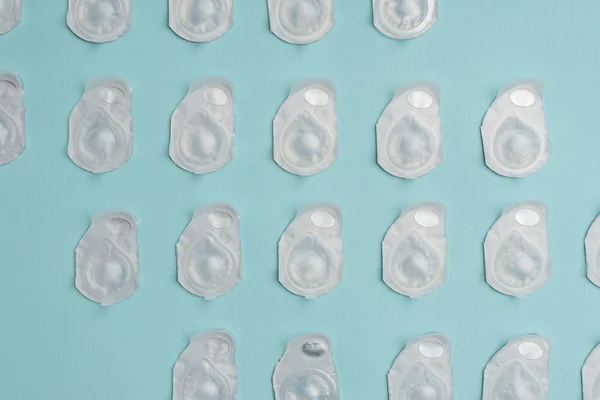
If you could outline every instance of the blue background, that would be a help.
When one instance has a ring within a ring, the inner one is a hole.
[[[170,399],[172,367],[194,332],[215,328],[229,329],[238,341],[239,399],[272,399],[272,371],[288,340],[303,333],[319,330],[331,336],[343,400],[386,399],[386,372],[409,338],[433,331],[444,332],[452,341],[456,399],[480,399],[483,369],[494,352],[517,334],[540,333],[552,340],[550,400],[581,399],[580,371],[586,356],[600,340],[600,290],[586,279],[583,241],[587,229],[600,210],[598,109],[600,31],[596,28],[600,5],[596,0],[580,0],[573,4],[558,0],[441,0],[438,21],[428,33],[412,41],[395,41],[382,36],[373,26],[370,0],[336,0],[336,26],[322,41],[303,47],[286,44],[270,33],[265,0],[235,0],[235,25],[225,36],[209,44],[190,44],[169,31],[167,0],[134,0],[132,30],[116,42],[97,46],[80,40],[66,26],[67,1],[25,0],[22,23],[0,39],[0,67],[18,72],[25,84],[27,151],[17,160],[0,168],[0,399],[125,400]],[[479,128],[483,115],[503,83],[531,76],[546,82],[545,104],[553,153],[545,167],[522,181],[499,177],[485,167]],[[415,181],[403,181],[386,174],[376,163],[374,125],[399,84],[424,79],[437,81],[442,89],[444,160],[431,174]],[[330,169],[308,179],[284,172],[272,160],[272,119],[296,79],[325,76],[337,83],[341,156]],[[178,168],[168,157],[170,116],[187,91],[190,79],[214,75],[227,76],[236,85],[236,157],[218,173],[197,177]],[[553,275],[546,286],[522,301],[496,293],[485,283],[482,245],[486,232],[506,205],[525,200],[541,200],[549,204],[549,230]],[[90,77],[108,74],[122,75],[133,87],[134,157],[120,169],[97,177],[77,167],[67,157],[68,117]],[[313,201],[336,201],[344,211],[344,280],[337,289],[313,302],[291,295],[277,281],[277,241],[300,206]],[[394,293],[382,282],[380,245],[384,234],[404,207],[415,201],[440,201],[448,208],[448,280],[439,290],[415,302]],[[244,281],[231,293],[210,303],[186,292],[176,281],[175,245],[198,204],[217,201],[232,202],[241,214]],[[95,212],[113,209],[130,209],[139,219],[141,287],[130,299],[105,309],[83,297],[74,287],[74,250]]]

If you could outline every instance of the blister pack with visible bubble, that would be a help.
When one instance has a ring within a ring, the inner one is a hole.
[[[225,204],[210,204],[197,207],[194,211],[193,218],[182,234],[176,247],[177,251],[178,281],[188,291],[209,301],[227,293],[237,286],[241,280],[241,246],[239,232],[239,215],[232,206]]]
[[[120,167],[128,161],[133,152],[133,116],[131,110],[131,89],[125,80],[117,77],[98,77],[87,82],[84,95],[77,104],[71,114],[69,122],[69,140],[68,153],[73,162],[83,169],[95,173],[101,173],[111,171]]]
[[[1,35],[10,31],[17,26],[21,19],[22,11],[22,0],[0,0],[0,35]]]
[[[280,108],[273,122],[274,148],[274,159],[279,166],[288,172],[298,175],[306,176],[315,174],[329,167],[338,158],[338,122],[336,112],[335,86],[330,81],[323,79],[314,79],[300,82],[293,87],[290,95]]]
[[[550,345],[546,339],[537,335],[529,335],[520,337],[511,341],[494,355],[485,368],[484,377],[483,400],[523,399],[532,400],[546,400],[548,389],[548,369]]]
[[[192,42],[208,42],[216,39],[222,36],[232,27],[234,20],[234,0],[169,0],[169,26],[176,34],[182,38]]]
[[[383,274],[384,282],[393,290],[400,294],[414,298],[420,297],[431,292],[440,286],[447,278],[446,253],[446,237],[445,228],[446,210],[442,205],[434,203],[417,205],[407,208],[388,230],[384,238],[382,246]]]
[[[235,123],[234,114],[234,93],[233,84],[225,78],[210,78],[193,81],[190,85],[189,92],[174,112],[171,119],[171,137],[169,154],[172,160],[183,169],[196,174],[204,174],[216,171],[224,166],[233,158],[234,152]]]
[[[547,217],[547,208],[544,204],[537,202],[527,202],[506,208],[487,234],[484,245],[485,257],[486,280],[491,287],[501,293],[519,298],[525,297],[538,289],[547,282],[551,274],[551,268],[548,238],[546,221]]]
[[[486,164],[492,170],[500,175],[508,177],[524,177],[540,169],[547,161],[551,152],[547,129],[547,124],[542,102],[543,88],[542,82],[535,80],[528,80],[509,84],[502,89],[484,117],[481,129]]]
[[[411,39],[423,34],[431,28],[437,20],[438,12],[437,0],[373,0],[373,14],[375,27],[383,34],[394,39]]]
[[[333,359],[331,341],[327,335],[316,333],[297,337],[289,342],[286,350],[275,367],[273,378],[273,384],[275,396],[275,400],[305,399],[338,400],[340,396],[338,386],[336,370]]]
[[[587,278],[596,285],[600,287],[600,216],[595,219],[595,220],[590,227],[585,238],[585,247],[587,270]]]
[[[121,211],[99,213],[92,216],[92,224],[82,238],[75,252],[76,258],[76,288],[85,296],[91,300],[106,306],[116,303],[132,295],[139,286],[139,261],[137,237],[137,220],[133,214]]]
[[[16,159],[24,152],[26,145],[25,122],[25,111],[23,102],[24,92],[23,84],[19,76],[12,72],[5,70],[0,70],[0,165],[6,164]]]
[[[237,368],[235,360],[235,353],[236,349],[235,340],[232,334],[224,330],[214,330],[196,334],[192,337],[188,346],[180,355],[173,369],[173,395],[172,400],[212,399],[225,400],[237,400]]]
[[[379,165],[390,174],[401,178],[414,179],[422,176],[433,170],[442,161],[442,132],[439,103],[440,99],[440,91],[438,86],[431,82],[420,82],[398,89],[393,99],[388,105],[381,116],[377,124],[377,153]]]
[[[335,24],[335,9],[334,0],[268,0],[268,6],[270,26],[271,31],[280,39],[286,42],[294,44],[308,44],[320,40],[332,29]]]
[[[596,400],[600,398],[600,345],[597,345],[589,355],[586,360],[583,367],[582,372],[583,396],[583,400]]]
[[[341,226],[342,222],[341,210],[336,205],[316,203],[301,208],[280,239],[278,246],[279,270],[279,281],[288,290],[297,295],[312,299],[331,291],[341,282],[343,274],[343,246]]]
[[[453,400],[453,376],[450,358],[450,341],[441,334],[432,334],[419,337],[410,341],[394,361],[388,375],[388,384],[389,400],[429,399],[444,400]]]
[[[124,35],[131,28],[132,22],[132,0],[69,0],[69,4],[67,18],[67,23],[72,32],[80,38],[89,42],[98,43],[103,43],[113,41]]]

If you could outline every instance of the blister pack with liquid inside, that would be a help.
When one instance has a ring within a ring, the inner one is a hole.
[[[117,77],[98,77],[87,82],[84,95],[77,104],[71,114],[69,122],[69,140],[68,153],[73,162],[83,169],[95,173],[101,173],[111,171],[124,165],[130,158],[133,152],[133,116],[131,110],[131,102],[132,92],[126,81]]]
[[[128,32],[132,24],[132,0],[69,0],[69,4],[67,16],[67,23],[72,32],[83,40],[94,43],[103,43],[113,41],[119,38]]]
[[[91,300],[106,306],[116,303],[132,295],[139,286],[139,260],[137,236],[137,221],[134,215],[127,212],[115,211],[95,214],[92,218],[91,226],[84,235],[75,251],[76,259],[76,287],[83,295]]]
[[[547,400],[549,376],[548,371],[550,344],[545,338],[537,335],[528,335],[512,340],[494,355],[485,368],[484,377],[483,400],[523,399],[532,400]]]
[[[173,369],[173,393],[172,400],[212,399],[225,400],[237,400],[237,368],[235,358],[236,344],[232,334],[223,330],[214,330],[196,334],[192,337],[188,346],[180,355]]]
[[[21,19],[22,11],[22,0],[2,0],[0,3],[0,35],[1,35],[10,31],[17,26]]]
[[[487,234],[484,245],[485,258],[486,280],[491,287],[501,293],[519,298],[529,295],[544,285],[548,280],[551,274],[551,269],[547,228],[547,208],[544,204],[537,202],[528,202],[506,208]]]
[[[169,26],[176,34],[182,38],[192,42],[208,42],[216,39],[222,36],[232,27],[234,20],[234,0],[169,0]]]
[[[176,246],[177,252],[178,281],[188,291],[207,300],[211,300],[229,292],[238,285],[242,278],[241,269],[241,246],[239,232],[239,216],[237,212],[232,206],[225,204],[210,204],[197,207],[194,211],[193,217],[181,236]]]
[[[410,341],[394,361],[388,375],[388,388],[389,400],[407,400],[418,399],[453,400],[453,375],[450,357],[450,341],[442,335],[432,334],[419,337]]]
[[[189,92],[174,112],[171,119],[171,136],[169,153],[172,160],[183,169],[196,174],[204,174],[217,171],[232,160],[234,153],[235,123],[234,114],[234,93],[233,84],[225,78],[209,78],[197,80],[191,83]]]
[[[443,284],[447,277],[445,221],[446,217],[446,210],[442,205],[433,203],[412,206],[403,211],[400,217],[394,222],[385,235],[382,246],[383,274],[384,281],[391,289],[400,294],[414,298],[420,297],[431,292]]]
[[[338,121],[336,111],[335,86],[330,81],[322,79],[315,79],[297,83],[293,88],[290,95],[280,108],[273,122],[274,148],[274,160],[280,167],[289,172],[298,175],[306,176],[318,173],[330,166],[338,158]]]
[[[289,291],[297,295],[312,299],[331,291],[341,282],[343,274],[343,244],[341,227],[342,221],[342,214],[340,208],[332,204],[319,203],[308,205],[300,209],[296,217],[290,224],[282,235],[278,245],[279,273],[279,282]]]
[[[584,364],[582,371],[583,397],[583,400],[596,400],[600,398],[600,346],[598,344],[588,356]]]
[[[512,83],[501,89],[497,97],[485,115],[481,129],[486,164],[492,170],[500,175],[508,177],[524,177],[540,169],[547,161],[551,151],[547,128],[547,124],[542,101],[543,91],[543,84],[536,80]]]
[[[585,238],[585,247],[587,270],[587,277],[591,282],[600,287],[600,216],[595,219],[595,220],[590,227]]]
[[[395,95],[382,114],[377,124],[377,150],[378,164],[387,172],[400,178],[413,179],[423,176],[433,170],[442,161],[442,130],[439,105],[440,97],[439,87],[431,82],[421,82],[397,90]]]
[[[322,39],[335,25],[335,9],[334,0],[268,0],[268,7],[270,26],[271,31],[279,38],[286,42],[294,44],[308,44]]]
[[[437,19],[438,15],[438,9],[437,0],[373,0],[373,14],[375,27],[383,34],[394,39],[411,39],[419,36],[425,33],[433,26]]]
[[[273,378],[273,385],[276,400],[305,399],[338,400],[340,397],[336,370],[333,359],[331,341],[327,335],[316,333],[297,337],[289,342],[286,350],[275,367]]]
[[[24,152],[26,145],[25,122],[25,112],[23,100],[24,94],[24,89],[23,84],[18,75],[6,70],[0,70],[0,165],[6,164],[16,159]]]

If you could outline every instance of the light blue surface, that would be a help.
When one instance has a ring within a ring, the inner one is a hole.
[[[587,229],[600,210],[598,99],[600,34],[597,27],[600,4],[594,0],[581,0],[569,5],[563,0],[440,0],[440,19],[430,32],[417,39],[403,43],[383,37],[372,25],[370,0],[337,0],[337,25],[322,41],[302,48],[284,43],[269,32],[265,0],[235,0],[235,26],[223,37],[207,45],[187,43],[168,29],[166,0],[134,0],[133,28],[122,38],[108,45],[90,45],[73,35],[66,26],[67,1],[25,0],[21,25],[0,38],[0,67],[15,70],[24,81],[27,116],[27,150],[18,160],[0,168],[0,399],[127,400],[170,399],[172,367],[193,333],[210,328],[228,328],[238,341],[239,399],[272,399],[271,373],[289,338],[315,330],[331,335],[343,400],[386,399],[386,374],[395,356],[411,337],[436,330],[452,338],[456,399],[480,399],[484,365],[499,347],[517,334],[540,333],[552,340],[550,400],[581,399],[580,370],[585,358],[600,339],[600,291],[585,278],[583,239]],[[498,88],[510,80],[537,76],[546,83],[545,106],[554,154],[540,171],[522,181],[498,177],[484,166],[479,125]],[[374,125],[399,84],[425,79],[438,81],[442,89],[444,160],[431,174],[411,183],[390,176],[376,165]],[[327,171],[307,179],[285,173],[272,160],[271,120],[296,79],[325,76],[337,83],[340,136],[340,159]],[[484,281],[482,239],[505,205],[524,200],[543,200],[549,205],[549,234],[554,274],[547,285],[525,300],[515,300],[494,292]],[[182,171],[168,157],[169,117],[187,91],[191,78],[220,74],[236,84],[236,155],[232,162],[219,172],[201,178]],[[335,291],[313,302],[288,293],[277,281],[277,240],[300,206],[311,201],[334,201],[344,209],[345,280]],[[133,89],[134,156],[123,168],[97,177],[76,167],[67,156],[68,117],[90,77],[115,73],[128,79]],[[408,203],[427,200],[443,202],[448,210],[448,280],[439,290],[415,302],[390,291],[381,280],[380,244],[386,230]],[[186,292],[176,281],[175,244],[198,204],[216,201],[232,202],[241,214],[244,281],[232,293],[208,303]],[[74,250],[95,211],[124,208],[135,212],[140,222],[141,287],[130,299],[105,310],[82,296],[74,287]]]

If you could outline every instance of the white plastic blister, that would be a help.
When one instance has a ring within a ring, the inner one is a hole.
[[[546,162],[550,155],[550,143],[547,130],[547,124],[542,102],[543,84],[536,80],[528,80],[509,84],[500,91],[497,97],[485,115],[481,129],[486,165],[497,174],[509,177],[524,177],[540,169]]]
[[[377,124],[377,152],[379,165],[387,172],[400,178],[413,179],[423,176],[433,170],[442,161],[442,132],[439,103],[440,99],[440,89],[434,82],[420,82],[397,90],[395,95],[382,114]]]
[[[270,29],[277,37],[286,42],[294,44],[308,44],[320,40],[332,29],[335,24],[335,11],[334,0],[268,0],[268,6],[270,25]]]
[[[338,122],[336,112],[336,94],[335,87],[332,82],[322,79],[315,79],[298,82],[293,88],[290,95],[279,109],[273,123],[274,147],[274,159],[279,166],[288,172],[298,175],[306,176],[315,174],[329,167],[338,158]]]
[[[394,361],[388,375],[388,382],[389,400],[453,400],[453,376],[450,358],[450,341],[445,337],[437,333],[420,337],[410,341]]]
[[[227,293],[237,286],[241,280],[241,248],[239,232],[239,215],[233,207],[226,204],[211,204],[197,207],[194,211],[193,218],[181,236],[176,247],[177,251],[178,281],[188,291],[209,301]]]
[[[171,126],[170,157],[177,165],[183,169],[196,174],[204,174],[216,171],[223,167],[233,158],[234,152],[235,123],[234,114],[234,93],[233,84],[225,78],[210,78],[193,81],[190,85],[189,92],[174,112],[171,119]]]
[[[438,12],[437,0],[373,0],[373,14],[375,27],[383,34],[394,39],[411,39],[423,34],[431,28],[437,20]]]
[[[585,239],[585,246],[587,270],[587,277],[591,282],[600,287],[600,216],[595,219],[595,220],[589,229]]]
[[[583,400],[596,400],[600,398],[600,345],[597,345],[587,358],[584,364],[582,371],[583,395]]]
[[[547,216],[547,208],[544,204],[536,202],[527,202],[505,209],[500,217],[494,224],[486,236],[484,247],[485,257],[486,279],[489,285],[501,293],[519,298],[525,297],[538,289],[547,282],[551,274],[551,269],[548,238],[546,222]]]
[[[384,238],[382,246],[383,274],[384,281],[391,289],[400,294],[414,298],[418,298],[435,290],[446,280],[447,275],[446,256],[445,209],[442,205],[434,203],[416,205],[404,210],[401,215],[388,230]]]
[[[0,35],[1,35],[10,31],[17,26],[21,19],[22,11],[22,0],[0,0]]]
[[[23,84],[19,76],[12,72],[5,70],[0,70],[0,165],[6,164],[16,159],[24,152],[26,144],[25,123],[25,111],[23,102],[24,92]]]
[[[273,384],[275,396],[275,400],[311,399],[326,400],[338,400],[340,396],[338,386],[336,370],[333,359],[331,341],[326,335],[316,333],[295,338],[289,342],[286,350],[277,364],[273,376]]]
[[[511,341],[494,355],[485,368],[484,377],[483,400],[502,400],[509,399],[546,400],[548,393],[548,369],[550,345],[546,339],[537,335],[530,335],[520,337]]]
[[[234,20],[234,15],[233,10],[234,4],[234,0],[169,0],[169,26],[177,35],[191,42],[208,42],[216,39],[222,36],[232,27]]]
[[[173,395],[172,400],[202,400],[206,399],[223,400],[237,400],[237,368],[235,360],[236,345],[232,334],[224,330],[214,330],[196,334],[192,337],[189,345],[180,355],[173,369]]]
[[[139,261],[137,237],[137,221],[134,215],[127,212],[116,211],[114,212],[104,212],[93,215],[91,225],[82,238],[75,252],[76,258],[76,288],[85,296],[91,300],[106,306],[116,303],[132,295],[139,286]]]
[[[69,0],[69,4],[67,18],[67,23],[72,32],[85,41],[96,43],[103,43],[113,41],[126,34],[131,27],[132,23],[132,0]]]
[[[343,274],[343,245],[341,228],[342,218],[341,210],[334,204],[309,204],[300,209],[296,217],[290,224],[282,235],[278,245],[279,271],[279,281],[286,289],[295,294],[309,299],[313,299],[332,290],[341,282]]]
[[[128,161],[133,152],[133,116],[131,110],[131,100],[132,92],[126,81],[117,77],[100,77],[89,80],[86,84],[85,92],[71,114],[69,122],[69,140],[68,153],[73,162],[83,169],[95,173],[103,173],[119,168]]]

